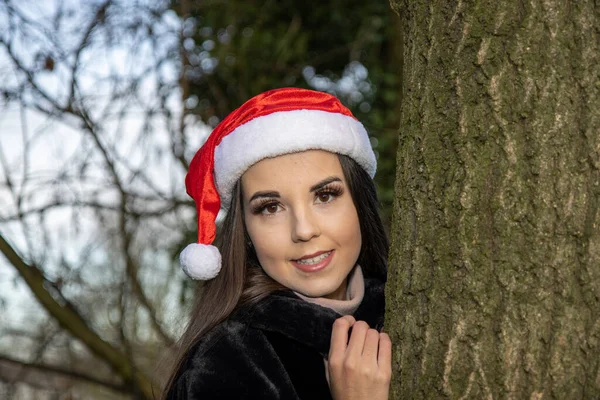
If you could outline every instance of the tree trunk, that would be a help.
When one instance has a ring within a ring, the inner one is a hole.
[[[387,328],[394,343],[394,377],[391,398],[522,399],[599,399],[600,393],[600,5],[597,1],[531,0],[459,1],[433,0],[391,0],[402,21],[404,40],[403,101],[398,153],[391,255],[387,293]]]

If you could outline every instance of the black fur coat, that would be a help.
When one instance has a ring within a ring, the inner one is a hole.
[[[328,355],[333,322],[341,316],[333,310],[301,299],[290,290],[282,290],[273,293],[254,306],[237,310],[225,321],[214,328],[194,347],[181,369],[168,395],[168,399],[308,399],[312,400],[332,399],[326,378],[323,358]],[[384,281],[365,277],[365,291],[363,300],[354,315],[357,320],[364,320],[371,326],[381,331],[384,314]]]

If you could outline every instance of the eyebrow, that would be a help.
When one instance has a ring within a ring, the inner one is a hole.
[[[333,182],[341,182],[341,178],[334,176],[332,176],[327,178],[312,186],[309,191],[314,192]]]
[[[314,185],[310,187],[309,192],[314,192],[324,187],[333,182],[341,182],[341,178],[334,176],[326,178]],[[249,203],[259,198],[280,198],[279,192],[275,191],[260,191],[253,194],[253,196],[249,199]]]
[[[261,191],[254,193],[254,195],[250,198],[249,203],[256,199],[263,197],[272,198],[280,198],[280,196],[279,192],[275,191]]]

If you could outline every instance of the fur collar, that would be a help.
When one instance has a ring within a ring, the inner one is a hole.
[[[333,310],[304,300],[297,296],[293,291],[288,289],[274,292],[255,305],[240,308],[230,315],[230,319],[241,322],[264,331],[276,332],[313,348],[324,357],[328,356],[333,322],[342,315]],[[363,299],[357,310],[352,314],[358,320],[364,320],[372,327],[380,331],[383,326],[385,305],[384,282],[377,279],[364,277],[365,291]]]

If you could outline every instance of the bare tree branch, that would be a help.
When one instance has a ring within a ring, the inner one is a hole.
[[[87,28],[78,46],[74,56],[74,60],[71,72],[72,80],[71,78],[70,94],[68,98],[70,102],[75,98],[76,80],[77,73],[79,66],[80,56],[82,52],[87,46],[89,44],[90,36],[96,27],[103,22],[107,11],[112,1],[111,0],[107,0],[98,7],[94,16]],[[72,109],[71,103],[67,108]]]
[[[184,156],[185,142],[185,117],[186,113],[182,111],[180,117],[179,128],[172,136],[172,153],[181,164],[186,171],[189,166],[187,161]],[[185,65],[189,65],[187,54],[183,45],[185,38],[183,32],[183,23],[179,34],[180,45],[180,59],[179,86],[181,89],[181,104],[184,105],[190,94],[189,83],[185,73]],[[188,17],[190,5],[188,0],[181,0],[179,5],[180,7],[180,14],[184,19]]]
[[[49,282],[41,271],[35,266],[26,264],[5,239],[0,234],[0,250],[25,281],[38,301],[58,322],[62,327],[84,343],[94,354],[107,361],[125,382],[133,382],[149,399],[152,395],[152,386],[150,381],[138,368],[132,373],[134,369],[131,361],[109,343],[100,338],[88,325],[72,304],[68,302],[62,303],[67,300],[61,296],[61,302],[57,301],[48,289]]]
[[[107,205],[101,204],[96,201],[55,201],[45,205],[26,210],[20,211],[16,214],[8,215],[0,218],[0,223],[4,223],[21,220],[30,215],[34,215],[47,212],[58,208],[67,207],[74,207],[96,209],[111,211],[116,212],[122,212],[121,208],[114,205]],[[193,203],[189,201],[175,201],[164,208],[160,208],[153,210],[131,210],[131,207],[127,207],[125,214],[129,217],[133,218],[152,217],[160,216],[174,211],[180,207],[192,207]]]
[[[128,275],[132,282],[134,293],[138,298],[140,302],[148,311],[153,326],[159,335],[168,345],[172,345],[174,341],[164,330],[159,321],[155,310],[145,293],[138,277],[138,267],[130,255],[131,235],[126,228],[127,193],[124,189],[116,169],[114,161],[107,148],[102,142],[100,138],[98,124],[96,124],[88,114],[85,109],[75,107],[71,102],[66,106],[62,106],[36,84],[31,71],[27,70],[25,66],[21,64],[16,56],[12,51],[10,43],[7,43],[0,39],[0,43],[4,44],[12,60],[20,71],[25,74],[29,83],[36,92],[50,103],[54,109],[52,114],[69,114],[81,120],[85,132],[87,132],[95,144],[97,149],[102,155],[112,179],[114,186],[120,193],[120,224],[123,234],[123,244],[125,259]],[[75,76],[72,76],[71,80],[75,80]],[[111,2],[106,2],[106,7]],[[96,15],[100,15],[107,11],[105,11]],[[87,32],[92,31],[89,27]]]
[[[75,379],[103,386],[118,392],[126,392],[129,390],[124,385],[99,379],[86,373],[70,370],[57,366],[34,362],[27,362],[15,359],[4,355],[0,355],[0,380],[7,381],[26,381],[28,384],[40,379],[40,372],[44,374],[50,373],[64,378]],[[27,375],[35,375],[30,377]]]
[[[120,388],[133,395],[150,393],[150,379],[143,374],[152,364],[158,349],[171,345],[173,328],[164,323],[174,310],[165,311],[164,297],[180,282],[170,259],[193,202],[179,197],[180,179],[172,180],[160,169],[164,166],[177,176],[188,166],[184,156],[186,127],[180,117],[177,69],[179,24],[165,2],[133,5],[123,0],[107,0],[79,7],[68,2],[50,6],[31,1],[0,0],[0,18],[7,18],[8,24],[0,29],[0,57],[15,76],[0,83],[0,95],[5,94],[3,102],[20,106],[23,142],[1,142],[0,163],[5,173],[0,184],[0,195],[8,194],[9,206],[0,211],[0,224],[7,224],[0,237],[0,249],[18,273],[17,284],[25,283],[37,299],[68,335],[77,339],[108,365],[123,382]],[[69,372],[69,357],[60,352],[61,368]],[[53,339],[43,355],[57,351],[60,345]],[[27,340],[27,346],[43,342],[44,335]],[[89,371],[90,376],[101,381],[108,379]],[[12,248],[9,242],[26,244],[21,248]],[[41,360],[28,358],[28,364],[41,364]],[[165,275],[157,281],[155,272]],[[37,122],[40,114],[45,123]],[[72,352],[82,351],[76,345]]]

